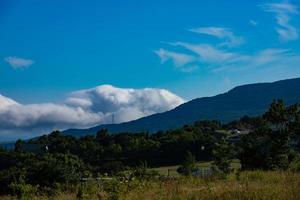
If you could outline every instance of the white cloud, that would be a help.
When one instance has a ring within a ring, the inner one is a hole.
[[[253,20],[249,20],[249,23],[253,26],[257,26],[258,24],[258,22]]]
[[[184,48],[196,54],[197,54],[197,60],[195,62],[196,66],[201,65],[209,69],[214,72],[218,72],[226,70],[241,70],[249,68],[264,66],[272,64],[280,63],[285,67],[283,60],[291,59],[297,57],[297,55],[293,55],[290,49],[286,49],[266,48],[252,53],[248,53],[234,52],[227,49],[216,47],[212,45],[208,44],[195,44],[183,42],[168,43],[173,46],[179,46]],[[184,68],[188,68],[187,64]]]
[[[199,27],[201,28],[197,28],[191,29],[189,30],[196,33],[210,35],[226,41],[220,44],[222,46],[228,46],[232,47],[233,46],[237,46],[243,43],[244,41],[242,37],[239,37],[235,35],[234,34],[229,28],[219,27]]]
[[[5,61],[15,69],[24,68],[31,66],[33,63],[34,65],[34,61],[30,59],[26,59],[17,57],[15,56],[11,56],[13,57],[8,57],[4,58]]]
[[[114,114],[116,123],[128,121],[149,115],[159,112],[163,112],[171,109],[183,103],[183,99],[168,91],[163,89],[147,88],[143,89],[117,88],[110,85],[103,85],[91,89],[76,91],[68,95],[64,102],[60,104],[49,103],[37,104],[28,104],[26,105],[18,103],[11,99],[0,95],[0,138],[7,137],[5,138],[32,137],[41,134],[48,133],[52,130],[56,129],[77,128],[82,128],[107,123],[111,123],[112,115]]]
[[[253,64],[258,65],[260,65],[276,61],[276,60],[281,59],[284,57],[288,57],[291,55],[289,54],[290,50],[288,49],[272,49],[268,48],[270,49],[265,49],[260,51],[255,55],[250,58],[251,61],[252,59]]]
[[[244,43],[244,38],[242,37],[236,36],[230,28],[214,26],[210,26],[204,27],[190,29],[189,31],[194,32],[199,34],[203,34],[215,37],[221,40],[216,44],[181,42],[169,42],[165,43],[177,48],[177,52],[161,49],[155,52],[160,56],[162,63],[172,59],[175,66],[180,68],[182,72],[191,72],[201,66],[215,72],[217,72],[229,69],[236,69],[240,70],[252,67],[265,67],[272,64],[276,65],[287,66],[283,61],[287,63],[288,59],[294,60],[298,61],[299,55],[292,55],[290,49],[277,49],[267,46],[259,50],[250,51],[246,48],[244,52],[236,48],[232,48]],[[278,26],[276,30],[279,36],[282,41],[291,41],[299,38],[298,29],[292,25],[292,15],[300,14],[297,6],[287,2],[282,3],[268,3],[260,6],[264,11],[273,13],[275,14]],[[254,26],[258,26],[258,22],[251,19],[249,23]],[[186,50],[183,52],[189,52],[183,54],[179,52],[180,48]]]
[[[161,48],[160,50],[154,51],[160,58],[162,63],[164,63],[170,60],[173,62],[176,67],[181,67],[185,65],[194,61],[196,57],[182,53],[178,53],[166,50]]]
[[[218,27],[205,27],[188,30],[197,33],[210,35],[218,38],[224,40],[223,42],[215,46],[210,44],[196,44],[184,42],[163,42],[166,44],[183,48],[186,50],[190,51],[192,55],[185,53],[181,53],[167,50],[163,49],[160,49],[154,52],[160,57],[162,64],[170,60],[174,63],[174,65],[178,68],[183,72],[192,72],[198,69],[201,64],[209,65],[222,64],[226,64],[239,61],[245,59],[243,56],[237,53],[231,52],[224,47],[231,47],[239,45],[243,43],[244,39],[240,37],[235,36],[232,31],[228,28]]]
[[[175,66],[180,68],[181,72],[192,72],[199,68],[199,65],[210,65],[208,66],[219,64],[226,65],[230,63],[239,61],[245,59],[243,55],[233,52],[232,52],[227,49],[235,46],[240,45],[244,42],[244,39],[235,35],[229,28],[211,26],[209,27],[202,27],[188,30],[196,33],[209,35],[224,40],[217,45],[206,44],[202,43],[198,44],[183,42],[165,42],[165,44],[180,47],[191,52],[193,56],[189,54],[176,52],[163,49],[154,52],[161,58],[162,63],[172,60]]]
[[[182,42],[177,42],[173,43],[168,43],[171,45],[184,47],[184,48],[193,52],[199,56],[197,60],[203,63],[213,64],[220,63],[229,63],[243,58],[242,56],[236,53],[230,52],[226,50],[220,49],[209,44],[194,44]]]
[[[160,49],[156,51],[154,51],[159,57],[161,61],[161,63],[164,63],[170,60],[171,61],[172,61],[175,66],[181,71],[184,72],[189,73],[198,69],[198,66],[194,65],[190,66],[186,66],[189,64],[194,62],[198,60],[195,56],[190,55],[182,53],[176,53],[178,52],[169,51],[164,49]]]
[[[196,70],[200,65],[208,69],[213,72],[217,73],[223,71],[230,71],[245,70],[250,68],[261,67],[280,66],[282,67],[295,66],[295,64],[291,64],[291,60],[299,64],[300,60],[300,56],[292,54],[291,50],[289,49],[267,48],[253,52],[248,53],[236,52],[226,49],[218,47],[208,44],[195,44],[183,42],[175,42],[167,44],[174,46],[181,47],[197,55],[194,62],[192,66],[196,66]],[[195,69],[189,67],[191,65],[184,65],[181,70],[187,70],[184,72],[191,72]]]
[[[233,60],[235,61],[229,63],[225,63],[222,65],[215,65],[215,68],[211,71],[216,72],[218,72],[226,70],[232,70],[236,71],[241,70],[252,69],[256,67],[262,68],[263,67],[277,66],[286,67],[292,66],[290,60],[296,61],[294,60],[300,61],[299,56],[292,54],[290,50],[288,49],[280,49],[268,48],[266,49],[260,50],[251,54],[240,55],[242,59]]]
[[[291,64],[287,59],[299,61],[299,56],[292,54],[290,49],[269,48],[269,47],[258,50],[252,52],[246,51],[240,51],[235,48],[233,50],[232,46],[225,46],[220,43],[215,45],[202,43],[174,42],[168,42],[169,45],[177,47],[182,48],[186,51],[190,51],[190,53],[194,55],[193,66],[201,66],[213,72],[218,72],[226,70],[243,70],[256,67],[269,67],[272,65],[284,67],[288,67],[287,63]],[[193,29],[190,31],[198,32],[198,33],[211,35],[221,39],[226,39],[230,42],[230,39],[235,37],[232,32],[228,29],[217,27],[208,27],[204,28]],[[297,8],[290,4],[269,4],[273,6],[267,11],[287,10],[291,13],[298,13]],[[189,68],[190,64],[189,62],[182,63],[182,68],[185,72],[189,72],[193,71],[193,68]],[[251,21],[253,25],[257,22]],[[291,65],[294,66],[295,64]]]
[[[282,2],[284,3],[269,3],[262,5],[262,8],[268,12],[281,13],[290,13],[294,14],[298,13],[298,7],[294,5],[287,2]]]
[[[125,119],[120,115],[117,114],[124,109],[130,109],[132,108],[140,110],[138,113],[143,113],[143,116],[172,109],[172,108],[184,102],[181,98],[166,90],[162,89],[145,88],[145,89],[130,89],[117,88],[110,85],[102,85],[92,89],[84,90],[79,91],[71,93],[67,101],[68,105],[77,107],[78,106],[82,106],[82,102],[90,102],[85,104],[84,103],[84,108],[89,111],[94,113],[101,112],[106,115],[114,113],[116,118],[117,122],[129,121],[140,117],[140,114],[133,118]],[[73,102],[69,103],[71,98]],[[111,117],[110,119],[106,122],[110,122]],[[117,119],[122,118],[122,121]],[[73,101],[76,99],[78,101]]]
[[[294,5],[287,2],[283,2],[285,3],[273,3],[265,4],[261,6],[266,12],[270,12],[275,13],[277,24],[279,25],[276,29],[277,33],[278,33],[281,40],[284,41],[288,41],[297,40],[299,36],[297,28],[291,24],[291,16],[294,14],[299,14],[298,7]]]
[[[0,95],[0,111],[10,106],[17,105],[19,104],[17,102],[2,95]]]

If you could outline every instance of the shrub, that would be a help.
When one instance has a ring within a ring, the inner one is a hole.
[[[23,184],[13,183],[9,186],[13,192],[12,191],[12,195],[16,195],[18,198],[19,199],[26,200],[30,200],[34,196],[37,194],[38,188],[37,186],[33,186],[29,184]]]
[[[300,172],[300,154],[298,155],[297,155],[289,165],[289,170],[293,171],[294,172]]]

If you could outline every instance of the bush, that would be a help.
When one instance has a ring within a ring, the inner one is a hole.
[[[16,197],[19,199],[26,200],[30,200],[31,198],[37,194],[38,188],[37,186],[33,186],[29,184],[23,184],[13,183],[9,186],[13,192],[12,191],[12,195],[18,196]]]
[[[120,198],[120,194],[121,195],[124,188],[123,188],[124,186],[120,181],[116,179],[111,179],[113,180],[110,180],[104,183],[104,191],[106,191],[108,193],[109,199],[114,200],[116,200]]]
[[[300,155],[297,155],[289,165],[289,170],[293,171],[294,172],[300,172]]]
[[[107,199],[107,193],[102,189],[104,188],[100,187],[99,182],[95,181],[88,181],[88,182],[78,185],[76,195],[77,199],[80,200],[98,199]]]

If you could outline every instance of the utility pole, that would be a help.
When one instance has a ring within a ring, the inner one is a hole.
[[[112,117],[112,124],[114,124],[115,116],[113,112]]]

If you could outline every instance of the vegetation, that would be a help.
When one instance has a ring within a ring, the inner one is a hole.
[[[51,196],[45,193],[31,192],[26,199],[39,200],[53,199],[56,200],[85,199],[104,199],[138,200],[143,199],[147,200],[154,199],[158,199],[171,200],[175,199],[184,200],[188,199],[203,200],[219,200],[228,199],[232,200],[243,199],[261,200],[259,199],[270,200],[278,199],[281,200],[296,200],[300,199],[299,187],[300,185],[300,174],[281,171],[245,171],[240,173],[239,177],[235,174],[231,174],[225,179],[220,179],[212,177],[209,179],[201,179],[193,177],[174,179],[155,179],[147,180],[137,179],[126,182],[115,179],[109,182],[104,181],[100,184],[94,181],[88,182],[80,185],[76,188],[71,189],[67,192],[63,192],[59,190]],[[6,200],[13,200],[17,198],[10,196],[2,196],[1,199]]]
[[[4,198],[35,199],[42,199],[48,197],[60,199],[192,199],[275,199],[300,199],[297,191],[300,187],[300,157],[299,153],[300,143],[300,109],[298,105],[285,106],[281,100],[272,102],[269,110],[261,117],[250,118],[246,116],[237,121],[222,125],[216,121],[199,121],[191,125],[186,125],[179,129],[152,134],[146,133],[123,133],[112,135],[105,130],[101,130],[95,135],[91,135],[78,138],[63,135],[57,131],[47,135],[27,141],[17,140],[14,150],[0,150],[0,194]],[[180,172],[175,176],[168,170],[167,174],[161,174],[157,167],[176,165],[173,169],[173,173]],[[233,163],[237,158],[242,166],[237,169]],[[209,163],[204,167],[198,161]],[[256,170],[251,172],[246,170]]]
[[[184,175],[188,176],[192,175],[193,170],[197,169],[196,168],[196,164],[195,155],[194,157],[190,151],[187,151],[183,162],[182,166],[181,166],[176,170],[180,173]]]

